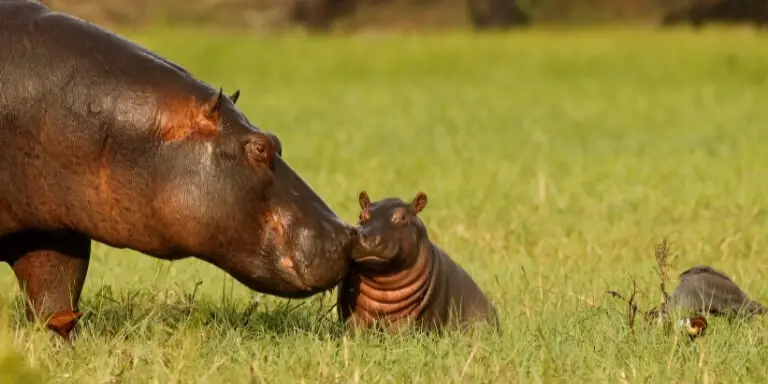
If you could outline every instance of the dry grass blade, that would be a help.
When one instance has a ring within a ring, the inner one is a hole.
[[[634,332],[634,325],[635,319],[638,309],[638,307],[635,301],[637,293],[636,284],[635,280],[633,280],[633,285],[632,292],[628,301],[628,326],[630,331]]]
[[[321,316],[318,320],[318,322],[322,322],[323,321],[327,318],[329,314],[331,314],[333,310],[337,308],[338,304],[339,303],[335,303],[327,309]]]
[[[628,301],[622,294],[617,291],[613,290],[607,292],[610,294],[611,294],[612,297],[614,297],[618,298],[623,301]]]
[[[669,249],[667,237],[664,237],[661,242],[656,246],[655,253],[655,257],[657,265],[656,269],[660,282],[661,299],[662,307],[669,299],[666,289],[666,284],[669,280],[668,273],[668,263]]]

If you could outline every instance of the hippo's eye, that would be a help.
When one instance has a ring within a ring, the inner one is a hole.
[[[258,154],[264,154],[266,151],[266,145],[263,143],[258,143],[253,146],[253,150]]]

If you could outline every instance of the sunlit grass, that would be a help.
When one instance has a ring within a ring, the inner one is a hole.
[[[387,196],[411,197],[420,189],[430,196],[423,216],[433,238],[475,278],[501,312],[503,336],[425,338],[408,335],[341,337],[335,312],[328,313],[334,294],[296,302],[253,294],[222,272],[200,261],[162,262],[131,252],[97,246],[84,292],[83,307],[87,310],[75,348],[60,347],[45,330],[27,326],[17,304],[11,329],[18,351],[51,382],[331,382],[619,382],[764,381],[767,326],[762,319],[741,325],[711,319],[708,337],[695,343],[639,325],[634,339],[626,330],[624,305],[604,293],[611,288],[627,293],[634,278],[640,290],[638,301],[644,309],[659,303],[652,258],[655,242],[668,235],[676,256],[672,277],[695,263],[707,263],[731,275],[750,295],[768,304],[765,197],[768,193],[768,52],[765,35],[748,30],[711,29],[698,34],[682,29],[663,33],[636,29],[635,30],[526,31],[509,35],[362,36],[321,38],[263,37],[219,33],[158,31],[127,34],[229,93],[241,89],[239,105],[253,123],[280,136],[286,159],[346,221],[357,218],[357,193],[365,188],[374,200]],[[14,276],[6,266],[1,282],[8,292],[16,292]]]

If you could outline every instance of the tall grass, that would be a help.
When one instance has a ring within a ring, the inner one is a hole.
[[[639,305],[646,309],[659,303],[653,253],[656,242],[669,235],[674,258],[672,276],[700,262],[725,271],[753,297],[768,304],[765,224],[768,158],[768,82],[766,36],[747,30],[709,29],[699,34],[683,30],[530,31],[507,35],[371,36],[324,38],[266,38],[210,32],[172,32],[161,30],[128,34],[214,85],[243,91],[238,104],[254,124],[280,135],[286,159],[346,221],[356,220],[358,191],[365,188],[374,200],[388,195],[409,198],[420,189],[429,195],[429,204],[422,214],[433,239],[472,275],[496,305],[502,317],[503,335],[426,337],[409,335],[344,337],[331,308],[333,295],[290,301],[254,294],[215,268],[198,261],[162,262],[137,253],[96,246],[82,302],[87,314],[81,324],[79,341],[72,347],[59,346],[45,331],[25,324],[19,307],[1,345],[13,345],[52,382],[321,382],[756,382],[766,379],[766,325],[763,319],[740,324],[711,319],[709,335],[695,342],[639,324],[634,336],[626,330],[625,306],[605,293],[612,288],[626,293],[637,280]],[[10,293],[17,288],[7,267],[0,281]]]

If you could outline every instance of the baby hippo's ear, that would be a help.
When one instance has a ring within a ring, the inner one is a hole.
[[[359,195],[359,202],[361,209],[365,210],[367,208],[371,205],[371,202],[369,197],[366,191],[361,191]]]
[[[413,208],[417,214],[421,212],[425,207],[427,203],[427,196],[426,194],[422,192],[418,192],[414,198],[411,204]]]

